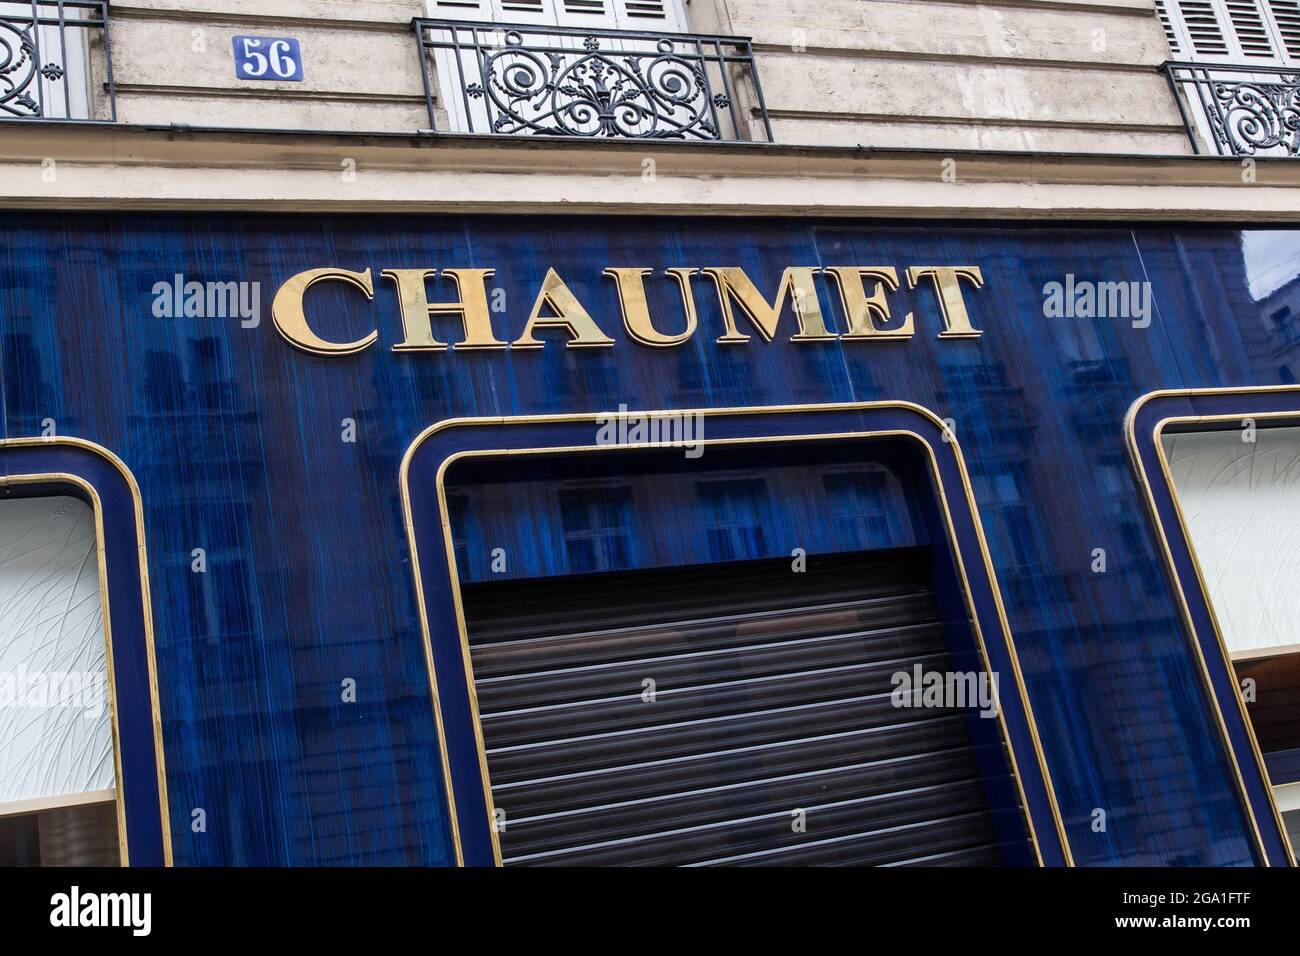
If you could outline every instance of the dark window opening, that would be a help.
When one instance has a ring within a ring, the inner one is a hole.
[[[22,814],[0,816],[0,866],[83,866],[116,867],[120,862],[115,801],[68,806]]]
[[[1283,823],[1288,832],[1293,848],[1300,848],[1300,810],[1294,806],[1298,801],[1290,795],[1300,786],[1300,653],[1292,652],[1263,657],[1235,660],[1234,665],[1253,730],[1282,811]]]

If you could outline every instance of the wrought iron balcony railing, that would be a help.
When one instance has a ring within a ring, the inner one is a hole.
[[[1201,136],[1219,155],[1300,157],[1300,67],[1267,67],[1169,62],[1162,67],[1169,80],[1195,151],[1201,153]]]
[[[57,0],[53,2],[0,2],[0,117],[34,120],[116,120],[115,96],[109,52],[108,7],[106,0]]]
[[[421,59],[431,130],[470,133],[603,138],[772,141],[771,126],[755,67],[751,42],[746,38],[416,19],[414,25]]]

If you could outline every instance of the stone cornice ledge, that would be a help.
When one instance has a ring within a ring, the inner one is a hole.
[[[24,123],[0,123],[0,205],[7,208],[343,211],[470,211],[520,213],[855,216],[1205,221],[1300,223],[1300,160],[1260,159],[1249,166],[1230,158],[848,148],[774,145],[564,141],[438,135],[312,133],[85,124]]]

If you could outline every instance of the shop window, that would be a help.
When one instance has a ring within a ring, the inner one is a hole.
[[[1300,846],[1300,783],[1275,787],[1275,794],[1292,847]]]
[[[115,761],[108,686],[108,668],[94,514],[85,503],[67,496],[18,498],[0,501],[0,865],[115,865],[119,859]]]
[[[1178,500],[1223,640],[1234,666],[1251,723],[1288,829],[1294,831],[1300,820],[1300,801],[1295,794],[1300,783],[1300,641],[1294,623],[1300,616],[1300,552],[1296,540],[1300,522],[1300,428],[1257,428],[1171,434],[1162,438]]]
[[[465,459],[447,471],[447,484],[470,503],[451,521],[481,525],[513,555],[524,573],[460,580],[460,595],[499,860],[506,865],[1022,865],[1035,862],[1024,811],[990,688],[940,514],[920,451],[908,441],[710,447],[701,461],[669,448],[586,455],[522,456],[511,462],[509,494],[501,494],[501,461]],[[924,672],[967,690],[926,700],[895,691]],[[615,546],[625,551],[620,570],[591,572],[591,556]],[[806,546],[806,563],[790,561],[793,542]]]

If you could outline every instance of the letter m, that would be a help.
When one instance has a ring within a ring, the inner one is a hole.
[[[1097,295],[1099,311],[1099,316],[1107,318],[1131,318],[1129,296],[1129,287],[1127,282],[1099,282],[1097,288]]]
[[[223,283],[214,281],[207,284],[206,309],[206,318],[225,318],[237,316],[239,312],[239,288],[237,282],[231,281]]]
[[[134,910],[131,896],[127,893],[105,893],[101,896],[102,904],[102,917],[101,924],[105,926],[117,927],[130,925],[130,918]]]
[[[768,302],[741,268],[721,267],[702,269],[716,284],[726,330],[725,334],[718,339],[718,343],[745,343],[750,336],[737,330],[734,306],[738,307],[766,341],[773,341],[787,297],[793,295],[793,306],[800,330],[791,341],[828,340],[837,337],[826,328],[814,281],[815,268],[807,267],[792,267],[784,270],[774,304]]]

